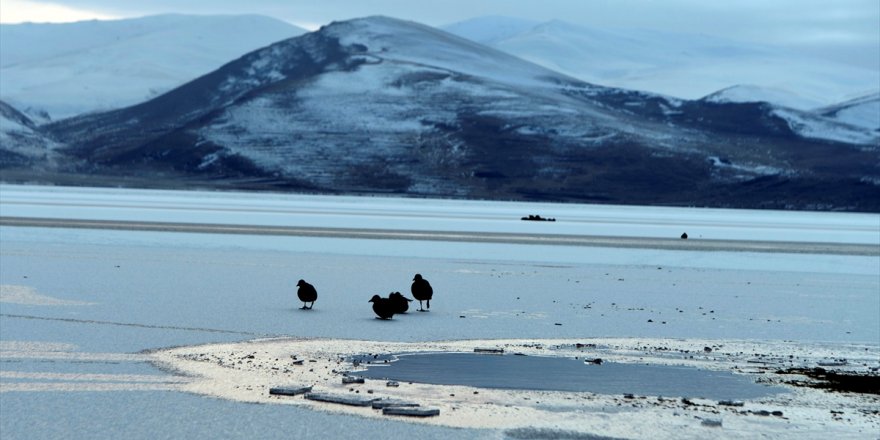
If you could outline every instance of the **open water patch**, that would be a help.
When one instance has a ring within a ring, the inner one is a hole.
[[[367,369],[356,374],[366,378],[444,385],[459,385],[485,388],[576,392],[589,392],[599,394],[629,394],[651,396],[702,398],[720,400],[742,400],[760,398],[783,392],[782,388],[759,384],[747,376],[690,367],[644,364],[604,363],[596,364],[570,358],[536,356],[476,354],[472,353],[420,353],[395,355],[394,360],[364,363]]]

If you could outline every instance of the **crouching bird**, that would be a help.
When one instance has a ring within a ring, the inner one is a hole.
[[[391,300],[387,298],[382,298],[378,295],[374,295],[368,302],[373,303],[372,307],[379,319],[391,319],[395,312],[395,307]]]
[[[394,307],[394,313],[399,314],[404,313],[408,311],[409,305],[408,303],[414,300],[405,297],[399,292],[392,292],[388,298],[391,302]]]
[[[298,288],[297,295],[300,301],[304,303],[303,307],[300,309],[307,310],[311,310],[316,300],[318,295],[316,289],[312,285],[301,279],[297,283]],[[306,303],[308,303],[311,302],[311,306],[307,306]]]
[[[429,282],[422,278],[421,274],[415,274],[411,288],[411,292],[414,298],[420,302],[420,307],[419,311],[427,311],[422,308],[422,301],[427,301],[427,308],[430,309],[430,301],[432,298],[433,290]]]

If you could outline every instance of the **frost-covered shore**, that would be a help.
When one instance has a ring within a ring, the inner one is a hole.
[[[814,368],[822,364],[828,370],[879,376],[878,346],[851,344],[809,344],[775,341],[590,338],[572,340],[481,340],[405,343],[328,339],[278,339],[174,348],[150,353],[158,365],[193,379],[181,388],[193,393],[251,403],[282,404],[363,417],[388,417],[375,409],[322,402],[297,397],[270,395],[269,388],[283,386],[310,386],[313,392],[353,398],[394,399],[439,409],[440,416],[408,419],[414,422],[453,427],[511,430],[634,438],[753,438],[757,433],[774,438],[858,438],[880,430],[880,416],[876,412],[880,399],[876,394],[843,393],[786,384],[792,382],[811,382],[800,374],[779,374],[789,368]],[[491,347],[531,356],[598,357],[611,362],[687,366],[742,374],[764,383],[778,385],[782,393],[735,403],[682,396],[607,395],[582,392],[510,390],[400,382],[397,387],[388,387],[385,380],[366,379],[364,384],[343,384],[342,377],[356,375],[364,366],[351,362],[354,355],[426,352],[466,352],[478,347]]]

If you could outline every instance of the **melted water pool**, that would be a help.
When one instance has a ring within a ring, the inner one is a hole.
[[[424,353],[399,355],[395,362],[368,365],[367,370],[356,374],[369,378],[443,385],[461,385],[487,388],[590,392],[600,394],[627,394],[653,396],[702,398],[721,400],[741,400],[758,398],[782,392],[780,388],[757,384],[749,377],[732,373],[677,366],[607,363],[596,365],[569,358],[507,355],[493,355],[466,353]]]

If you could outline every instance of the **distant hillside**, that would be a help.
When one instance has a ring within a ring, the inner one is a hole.
[[[214,70],[233,59],[253,50],[281,40],[302,34],[305,30],[281,21],[261,16],[207,16],[161,15],[133,19],[52,24],[0,24],[0,98],[28,114],[39,123],[91,112],[109,110],[135,104],[159,95],[192,79]]]
[[[481,17],[443,27],[448,31],[588,82],[609,86],[650,92],[686,99],[696,99],[735,86],[751,87],[751,93],[760,90],[773,92],[760,94],[766,102],[806,110],[843,101],[852,97],[880,90],[880,72],[855,67],[825,60],[817,60],[782,48],[758,45],[703,35],[692,35],[641,29],[606,30],[575,25],[558,20],[541,23],[532,23],[518,19],[492,16]]]

